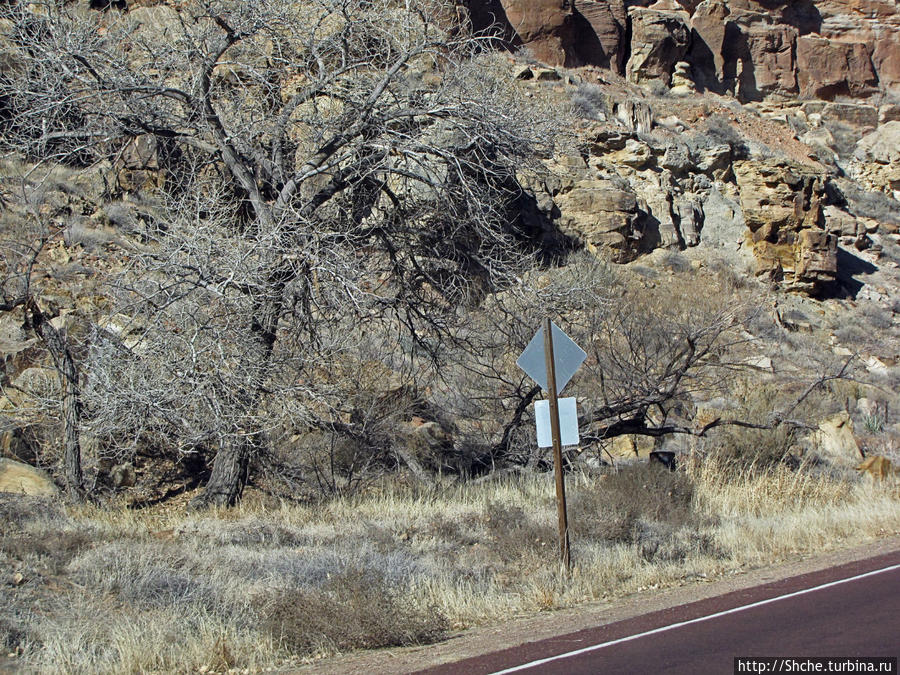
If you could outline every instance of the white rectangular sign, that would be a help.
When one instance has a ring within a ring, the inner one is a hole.
[[[578,423],[576,401],[574,397],[558,398],[561,441],[562,446],[577,445],[579,441]],[[537,400],[535,404],[535,415],[538,445],[541,448],[552,447],[552,441],[549,402],[548,400]]]

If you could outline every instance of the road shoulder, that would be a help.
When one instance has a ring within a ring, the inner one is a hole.
[[[428,646],[354,653],[313,663],[291,672],[306,675],[366,675],[408,673],[570,633],[600,625],[605,625],[689,603],[878,556],[900,550],[900,535],[862,545],[812,556],[805,556],[773,566],[732,573],[714,580],[694,582],[669,589],[635,594],[606,603],[596,603],[515,619],[499,624],[474,628],[460,633],[441,643]]]

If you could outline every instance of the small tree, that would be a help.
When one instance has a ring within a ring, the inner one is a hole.
[[[139,214],[141,245],[117,283],[121,322],[99,335],[91,367],[91,393],[99,402],[97,428],[113,435],[149,435],[181,447],[212,447],[217,455],[201,504],[232,504],[240,497],[251,459],[284,419],[334,424],[335,393],[320,372],[372,330],[408,336],[407,351],[437,355],[439,342],[449,335],[455,308],[505,283],[528,258],[531,234],[511,226],[506,207],[520,194],[514,173],[550,143],[559,117],[519,103],[509,81],[486,66],[485,41],[456,24],[450,4],[436,0],[334,0],[239,2],[228,0],[194,0],[175,7],[163,5],[126,12],[90,12],[85,3],[17,2],[4,4],[10,39],[19,49],[17,67],[0,78],[4,145],[31,158],[85,164],[113,157],[139,156],[154,170],[157,206]]]
[[[61,396],[59,401],[63,426],[63,458],[66,488],[69,499],[76,502],[82,501],[85,496],[81,456],[81,442],[82,396],[79,370],[66,336],[52,324],[52,318],[42,308],[40,303],[41,291],[40,286],[34,283],[35,269],[38,259],[45,248],[54,238],[49,230],[43,227],[26,228],[25,234],[33,234],[29,241],[27,236],[0,239],[0,312],[22,311],[26,326],[38,336],[51,356],[58,375]],[[30,215],[37,220],[36,214]]]

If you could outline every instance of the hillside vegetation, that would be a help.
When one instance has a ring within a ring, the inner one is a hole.
[[[353,649],[428,643],[472,625],[701,579],[900,532],[898,291],[900,284],[900,102],[890,49],[855,47],[865,34],[894,35],[897,3],[872,2],[866,13],[837,2],[568,3],[566,10],[529,13],[512,0],[478,6],[432,0],[78,2],[0,4],[0,645],[14,665],[41,672],[261,671]],[[514,363],[547,315],[585,350],[588,358],[563,393],[578,398],[580,445],[566,448],[573,570],[558,568],[551,452],[537,448],[533,403],[545,395]],[[856,65],[832,81],[809,64],[843,55]]]

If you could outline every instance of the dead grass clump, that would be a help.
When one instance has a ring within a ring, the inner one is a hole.
[[[69,564],[67,571],[73,580],[96,593],[111,594],[133,606],[142,608],[169,607],[188,604],[221,611],[225,604],[214,587],[192,569],[191,558],[182,552],[170,547],[157,544],[132,542],[116,542],[99,546],[80,555]]]
[[[582,487],[573,492],[570,504],[572,527],[580,535],[619,543],[633,543],[636,523],[641,520],[652,523],[658,523],[674,528],[692,525],[696,522],[691,508],[693,489],[692,480],[682,472],[671,472],[655,465],[633,464],[625,466],[603,478],[598,484]]]
[[[251,516],[233,521],[224,521],[218,518],[195,518],[180,524],[178,530],[179,536],[189,536],[193,538],[205,539],[214,544],[221,545],[264,547],[287,546],[301,546],[311,544],[310,538],[296,528],[256,516]]]
[[[96,538],[89,533],[81,531],[55,530],[48,530],[26,536],[16,536],[7,534],[0,536],[0,551],[16,561],[26,561],[39,568],[42,573],[58,574],[83,550],[91,546]]]
[[[419,607],[376,572],[349,569],[333,577],[322,589],[299,589],[280,592],[260,602],[261,627],[272,635],[277,642],[297,655],[310,655],[361,648],[374,648],[431,643],[442,638],[448,629],[448,622],[442,613],[436,609]]]
[[[607,476],[597,485],[582,487],[573,493],[570,511],[570,527],[577,537],[633,546],[644,561],[674,562],[684,560],[693,553],[709,555],[716,554],[713,538],[700,531],[709,521],[697,514],[693,507],[694,486],[691,477],[682,472],[671,472],[655,465],[633,464]]]
[[[734,463],[723,463],[714,460],[696,462],[687,466],[687,472],[695,478],[697,507],[704,512],[718,515],[723,521],[736,518],[758,518],[781,517],[787,519],[788,512],[835,507],[847,501],[851,497],[853,485],[838,477],[814,471],[814,467],[804,464],[794,469],[783,464],[765,467],[758,465],[739,466]]]
[[[31,523],[60,523],[64,521],[64,514],[57,504],[46,498],[21,495],[16,495],[9,493],[0,493],[0,531],[7,533],[26,529]]]
[[[783,462],[789,457],[796,438],[796,431],[786,426],[781,426],[774,429],[751,429],[739,427],[728,427],[722,430],[716,435],[711,449],[718,467],[726,475],[737,475],[748,469],[764,471]]]
[[[488,543],[491,551],[505,564],[522,561],[524,554],[532,554],[556,545],[558,537],[556,525],[549,519],[545,522],[536,522],[519,506],[492,502],[487,505],[482,521],[486,531]]]
[[[27,641],[29,641],[29,634],[25,624],[13,618],[5,616],[0,616],[0,649],[7,653],[16,651],[23,648]]]
[[[738,475],[748,470],[763,472],[788,460],[798,439],[797,428],[785,424],[771,428],[751,428],[740,426],[721,426],[703,440],[703,450],[709,459],[724,476]],[[733,416],[751,423],[764,426],[773,422],[772,413],[778,409],[784,395],[782,391],[771,385],[762,386],[745,383],[735,392],[742,404]],[[807,408],[822,402],[818,397],[815,401],[810,399],[804,404]],[[805,409],[794,412],[798,417]]]

